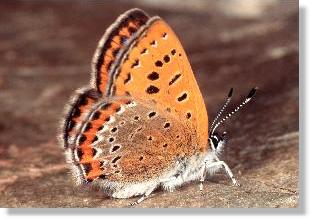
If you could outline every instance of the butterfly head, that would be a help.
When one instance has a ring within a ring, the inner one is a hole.
[[[219,154],[224,147],[227,141],[227,131],[226,133],[225,131],[221,133],[215,132],[212,134],[210,136],[208,140],[209,143],[212,150],[217,154]]]
[[[243,102],[235,108],[235,109],[219,120],[218,121],[219,118],[227,107],[231,100],[233,93],[233,89],[231,88],[229,92],[225,103],[219,111],[211,126],[211,133],[209,136],[208,143],[209,141],[210,146],[215,153],[219,154],[223,148],[225,144],[227,139],[226,136],[227,132],[220,133],[216,131],[217,128],[236,113],[250,101],[254,96],[256,92],[257,88],[253,88],[249,93]]]

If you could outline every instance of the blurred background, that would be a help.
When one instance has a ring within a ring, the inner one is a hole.
[[[251,87],[258,86],[259,90],[255,100],[225,127],[229,135],[230,140],[221,158],[227,162],[242,184],[240,188],[233,187],[222,171],[204,184],[205,190],[204,196],[199,195],[197,183],[191,183],[172,193],[157,191],[153,196],[142,203],[139,207],[297,207],[299,198],[298,175],[299,171],[298,162],[299,115],[298,98],[299,65],[298,32],[299,20],[298,1],[292,0],[203,0],[181,1],[177,0],[93,1],[80,1],[0,1],[0,203],[0,207],[123,207],[133,200],[117,200],[107,198],[100,190],[74,186],[56,137],[64,106],[76,88],[86,85],[90,78],[90,63],[98,41],[110,24],[124,11],[136,7],[143,9],[150,15],[159,15],[173,28],[184,46],[205,100],[210,120],[214,118],[230,88],[235,88],[233,103],[237,104],[248,92]]]

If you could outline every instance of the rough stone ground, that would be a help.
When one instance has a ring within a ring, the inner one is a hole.
[[[210,119],[214,118],[229,88],[235,87],[235,105],[254,85],[260,88],[255,100],[225,127],[231,137],[222,157],[227,162],[242,184],[241,188],[233,187],[228,179],[221,172],[204,184],[205,193],[202,197],[198,191],[198,183],[191,183],[171,193],[159,190],[137,207],[298,207],[299,194],[298,167],[299,144],[298,121],[298,1],[194,1],[187,3],[162,0],[160,4],[154,4],[150,1],[107,1],[103,3],[93,2],[33,2],[1,1],[0,6],[0,191],[0,207],[124,207],[135,199],[122,200],[110,199],[97,189],[73,187],[61,150],[57,145],[56,135],[64,104],[75,89],[88,83],[91,58],[97,42],[108,26],[121,13],[130,8],[139,7],[145,10],[151,15],[160,15],[170,24],[179,36],[187,52],[206,102]]]

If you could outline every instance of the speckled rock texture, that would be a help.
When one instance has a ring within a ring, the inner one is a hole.
[[[151,15],[160,15],[170,24],[180,38],[188,55],[205,100],[210,119],[214,118],[228,91],[231,87],[235,88],[233,103],[237,105],[253,86],[258,86],[258,93],[254,101],[223,127],[228,133],[230,140],[221,157],[233,170],[242,185],[241,187],[234,187],[222,171],[204,183],[204,195],[199,194],[198,183],[194,182],[186,185],[171,193],[158,190],[149,198],[136,207],[299,207],[299,107],[298,102],[299,92],[298,1],[239,1],[235,0],[203,1],[161,1],[156,4],[152,1],[106,1],[102,3],[79,1],[72,2],[28,1],[1,1],[0,6],[0,192],[0,207],[125,207],[136,199],[109,199],[100,190],[87,187],[75,187],[72,180],[61,149],[57,143],[57,132],[65,103],[75,89],[89,83],[90,62],[98,41],[105,30],[119,15],[128,9],[135,7],[142,8]]]

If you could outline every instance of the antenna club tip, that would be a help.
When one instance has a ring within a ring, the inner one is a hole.
[[[254,94],[255,96],[257,89],[258,91],[258,87],[253,87],[255,88],[252,88],[247,97],[247,99],[249,99],[253,97],[254,97]]]
[[[233,94],[233,88],[231,88],[228,94],[228,98],[231,98]]]

